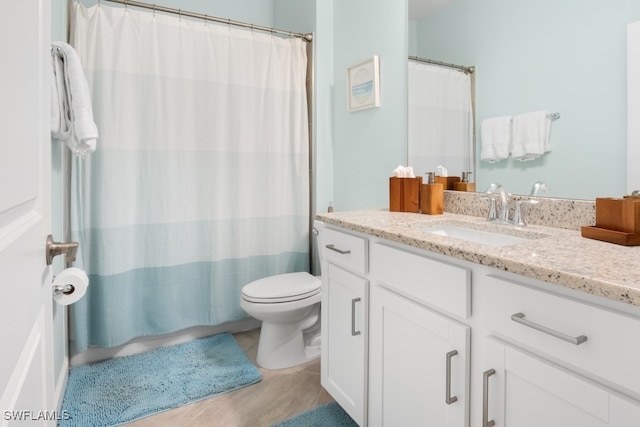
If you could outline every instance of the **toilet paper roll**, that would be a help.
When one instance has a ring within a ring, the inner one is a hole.
[[[89,282],[88,278],[85,272],[78,268],[72,267],[64,270],[54,277],[53,284],[54,300],[61,305],[69,305],[75,303],[85,295]]]

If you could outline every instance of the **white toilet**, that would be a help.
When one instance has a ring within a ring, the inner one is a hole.
[[[262,325],[257,354],[257,363],[262,367],[270,369],[280,369],[295,366],[316,359],[320,356],[320,317],[321,279],[306,272],[297,272],[272,276],[253,281],[242,288],[240,305],[251,316],[262,321]],[[314,233],[318,242],[324,223],[314,221]]]

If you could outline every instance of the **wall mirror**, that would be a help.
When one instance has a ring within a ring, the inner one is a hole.
[[[536,2],[502,2],[495,0],[409,0],[409,54],[460,65],[475,66],[475,128],[476,134],[475,163],[477,188],[480,192],[494,182],[502,183],[512,194],[529,194],[535,182],[544,181],[552,190],[540,196],[591,200],[597,197],[619,197],[627,193],[627,25],[640,19],[640,8],[635,0],[619,0],[614,7],[604,2],[589,1],[576,8],[572,2],[556,2],[552,0],[540,0]],[[551,152],[533,161],[521,162],[510,159],[491,164],[479,160],[480,122],[489,117],[520,114],[538,109],[560,114],[560,119],[553,122],[551,133]]]

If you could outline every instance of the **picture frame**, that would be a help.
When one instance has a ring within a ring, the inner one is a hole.
[[[379,55],[374,55],[373,57],[347,68],[347,107],[349,112],[359,111],[380,106],[380,89],[379,66]]]

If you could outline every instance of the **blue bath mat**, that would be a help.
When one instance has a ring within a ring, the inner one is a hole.
[[[289,419],[278,423],[271,427],[358,427],[358,425],[335,401],[326,405],[320,406]]]
[[[90,427],[118,425],[160,412],[253,384],[261,380],[261,373],[248,359],[231,334],[222,334],[174,346],[88,365],[71,368],[62,408],[65,419],[59,422],[60,427]]]

